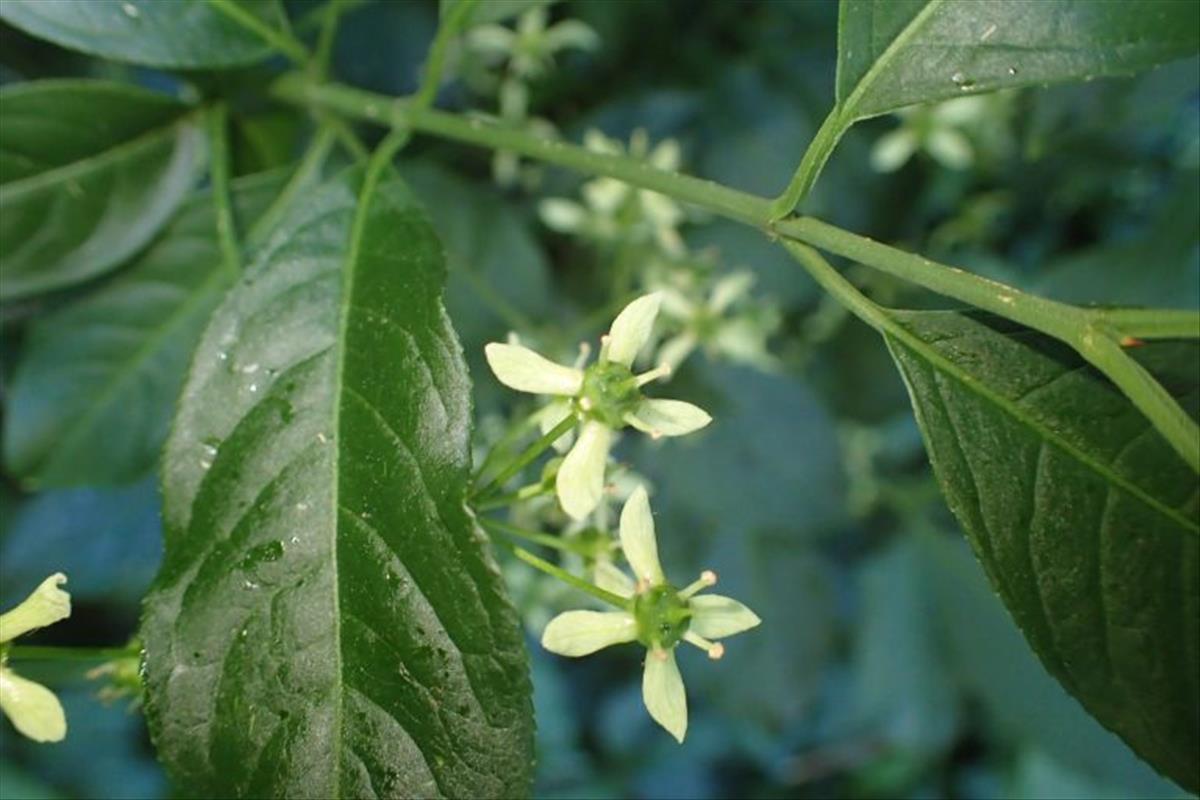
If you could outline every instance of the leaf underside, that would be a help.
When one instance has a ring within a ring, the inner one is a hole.
[[[907,384],[937,479],[988,577],[1045,666],[1099,721],[1117,733],[1145,760],[1192,792],[1200,785],[1196,755],[1200,750],[1200,567],[1198,548],[1200,488],[1192,471],[1123,395],[1069,349],[1029,330],[990,317],[949,312],[895,312],[901,331],[887,335],[889,346]],[[1200,350],[1194,342],[1151,345],[1146,350],[1147,365],[1194,416],[1200,396]]]
[[[109,82],[85,80],[56,80],[20,84],[0,90],[0,277],[0,299],[7,300],[74,284],[103,274],[136,253],[165,225],[194,183],[204,157],[204,141],[189,107],[161,94]]]
[[[259,35],[203,0],[5,0],[0,5],[0,19],[34,36],[68,48],[115,61],[169,68],[198,69],[230,67],[255,63],[269,56],[272,51]],[[279,27],[285,17],[277,0],[236,0],[244,9],[270,27]]]
[[[1200,46],[1200,3],[1169,0],[899,0],[841,0],[836,97],[848,119],[863,119],[913,104],[1007,88],[1132,73],[1196,53]]]
[[[167,540],[165,564],[145,607],[147,717],[160,755],[175,779],[200,795],[245,797],[511,796],[527,792],[532,765],[532,712],[526,659],[517,620],[463,499],[468,480],[469,386],[460,349],[440,303],[444,274],[441,245],[399,180],[364,183],[352,175],[327,184],[295,206],[268,240],[255,264],[217,310],[199,346],[168,444],[163,481]]]
[[[147,250],[103,287],[32,324],[11,383],[4,421],[4,452],[6,467],[32,487],[125,483],[145,475],[157,461],[191,353],[210,314],[238,274],[222,263],[211,192],[197,193]],[[275,173],[235,180],[232,195],[235,216],[242,231],[263,212],[283,184],[283,174]]]

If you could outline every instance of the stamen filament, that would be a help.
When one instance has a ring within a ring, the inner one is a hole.
[[[670,365],[664,363],[659,365],[653,369],[636,376],[636,386],[640,388],[646,384],[655,380],[668,377],[672,371]]]
[[[711,660],[719,660],[724,654],[724,647],[722,644],[710,641],[689,630],[684,635],[684,640],[705,651]]]
[[[716,584],[717,580],[717,576],[715,572],[711,570],[705,570],[697,580],[678,593],[679,597],[685,601],[700,591]]]

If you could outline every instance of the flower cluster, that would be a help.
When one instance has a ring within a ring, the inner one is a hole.
[[[541,642],[548,650],[566,656],[583,656],[612,645],[637,641],[647,649],[643,678],[643,699],[651,717],[682,742],[687,728],[687,699],[673,650],[682,640],[699,647],[715,660],[723,656],[724,646],[715,640],[750,629],[761,620],[736,599],[700,592],[716,583],[716,574],[708,570],[683,590],[668,582],[659,560],[656,535],[646,488],[639,483],[631,492],[622,509],[619,522],[620,548],[634,573],[632,578],[616,565],[610,538],[596,527],[576,527],[574,538],[562,537],[561,546],[590,567],[594,592],[619,608],[615,611],[573,610],[559,614],[546,625]],[[568,427],[580,426],[580,433],[557,469],[554,490],[564,511],[577,523],[603,506],[606,469],[614,434],[628,426],[656,436],[678,436],[700,429],[712,420],[704,410],[683,401],[643,397],[641,387],[671,371],[665,364],[638,375],[631,370],[636,357],[652,337],[653,324],[663,304],[664,293],[653,293],[634,300],[620,312],[602,341],[598,362],[585,367],[586,351],[577,365],[563,366],[515,343],[491,343],[484,348],[489,365],[501,382],[519,391],[550,395],[556,398],[540,416],[547,439],[565,435]],[[529,534],[544,543],[542,534]]]
[[[57,697],[44,686],[19,676],[7,666],[7,648],[11,641],[24,634],[67,618],[71,612],[70,595],[59,587],[68,580],[62,573],[57,573],[45,579],[22,603],[0,616],[0,707],[18,731],[30,739],[40,742],[57,742],[65,738],[67,726],[64,710]]]
[[[465,77],[481,93],[497,95],[501,120],[509,125],[528,128],[531,132],[545,139],[555,135],[555,128],[546,120],[530,116],[530,84],[544,76],[553,63],[556,54],[569,49],[592,50],[598,46],[599,38],[589,26],[577,20],[563,20],[549,26],[546,7],[537,6],[520,15],[514,29],[496,24],[485,24],[470,28],[464,40],[468,55],[483,61],[485,68],[481,70],[467,70]],[[498,150],[493,159],[493,173],[497,182],[504,186],[512,185],[520,176],[520,163],[516,153]],[[504,64],[498,84],[493,77],[493,67]]]
[[[600,177],[588,181],[582,186],[583,204],[564,198],[546,198],[538,206],[543,223],[555,231],[578,235],[602,243],[624,242],[653,243],[669,256],[678,257],[684,254],[685,248],[677,229],[685,219],[684,211],[671,197],[649,190],[636,188],[612,178]],[[678,142],[668,138],[651,149],[646,131],[639,128],[633,132],[627,153],[660,170],[675,171],[680,167],[681,151]],[[626,151],[620,142],[606,137],[596,129],[585,132],[584,143],[588,150],[611,155],[619,155]]]
[[[657,293],[635,299],[615,319],[608,334],[604,337],[597,362],[585,368],[556,364],[524,346],[505,343],[489,343],[484,350],[490,367],[501,382],[516,390],[558,398],[542,423],[549,430],[571,416],[581,423],[579,435],[559,467],[555,480],[556,491],[564,511],[572,518],[581,519],[591,513],[601,501],[605,470],[615,433],[629,425],[654,437],[684,435],[706,426],[712,418],[699,407],[683,401],[643,397],[641,389],[648,383],[670,373],[664,366],[639,374],[632,373],[633,360],[649,339],[663,298]]]

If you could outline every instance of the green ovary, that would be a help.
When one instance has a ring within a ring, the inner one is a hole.
[[[637,623],[638,640],[649,649],[668,649],[675,646],[688,630],[691,614],[687,602],[679,597],[676,588],[667,584],[653,587],[635,597],[633,614]]]

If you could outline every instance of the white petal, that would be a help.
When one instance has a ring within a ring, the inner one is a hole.
[[[905,164],[915,151],[917,144],[914,134],[907,129],[901,128],[888,133],[878,139],[871,150],[870,157],[871,166],[875,171],[885,173],[895,171]]]
[[[926,142],[926,147],[929,153],[944,166],[954,169],[964,169],[970,166],[973,160],[973,149],[969,141],[962,133],[952,129],[939,129],[932,132]]]
[[[549,622],[543,633],[542,644],[547,650],[561,655],[575,657],[586,655],[612,645],[631,642],[636,639],[636,623],[632,615],[626,612],[601,612],[580,610],[561,613]]]
[[[58,587],[68,581],[64,573],[56,573],[46,578],[22,603],[0,616],[0,642],[7,642],[29,631],[46,626],[69,617],[71,612],[70,595]]]
[[[65,738],[67,726],[65,715],[60,702],[52,692],[43,686],[23,678],[5,668],[0,668],[0,707],[20,733],[36,742],[57,742]]]
[[[704,427],[711,422],[711,416],[698,406],[682,401],[663,399],[643,399],[634,412],[625,418],[628,423],[639,430],[653,435],[672,436],[681,436]]]
[[[692,612],[690,630],[706,638],[717,639],[743,632],[760,624],[760,618],[745,605],[731,598],[714,594],[701,594],[693,597],[688,601]]]
[[[597,129],[592,128],[585,131],[583,139],[585,148],[594,152],[604,153],[612,155],[620,154],[621,150],[621,146],[616,140],[610,139]]]
[[[485,346],[485,354],[490,367],[500,381],[511,388],[530,393],[569,396],[576,394],[581,390],[583,381],[582,371],[558,364],[523,346],[497,343],[490,343]]]
[[[610,429],[600,422],[590,421],[584,424],[577,441],[565,458],[556,476],[556,490],[564,511],[574,519],[582,519],[594,510],[602,498],[604,474],[612,436]]]
[[[546,41],[552,50],[556,51],[566,48],[576,48],[584,50],[592,50],[599,47],[600,39],[597,33],[589,26],[577,20],[563,20],[546,31]]]
[[[599,178],[586,182],[581,190],[587,205],[597,212],[610,216],[623,204],[630,190],[628,185],[616,180],[607,178]]]
[[[516,37],[512,31],[499,25],[488,24],[475,27],[467,33],[467,42],[469,47],[486,54],[498,56],[507,54],[512,47]]]
[[[659,561],[654,524],[647,493],[644,486],[639,485],[630,496],[623,508],[619,524],[620,537],[622,548],[626,558],[638,579],[647,581],[654,586],[665,582],[665,578]]]
[[[709,300],[708,306],[713,313],[720,314],[749,291],[755,280],[754,274],[746,271],[738,271],[723,277],[716,282]]]
[[[674,373],[698,345],[696,338],[692,333],[682,333],[666,341],[658,350],[658,365],[668,366]]]
[[[678,141],[674,139],[664,139],[654,148],[649,157],[650,163],[658,169],[669,171],[674,171],[678,169],[681,162],[681,149]]]
[[[661,725],[681,743],[685,737],[687,726],[687,709],[685,689],[676,663],[674,650],[667,650],[663,659],[654,650],[647,653],[643,678],[643,699],[646,707],[652,718]]]
[[[661,294],[656,292],[635,299],[622,310],[611,326],[607,355],[609,361],[629,366],[650,337],[651,331],[661,303]]]
[[[593,575],[594,581],[599,587],[622,597],[632,597],[635,592],[635,583],[625,572],[608,561],[601,561],[596,564]]]
[[[587,213],[583,207],[573,201],[561,198],[545,198],[539,205],[539,214],[543,222],[551,229],[563,233],[571,233],[579,231],[584,225]]]

